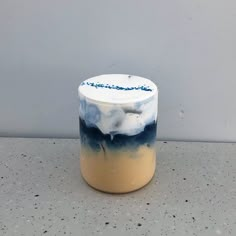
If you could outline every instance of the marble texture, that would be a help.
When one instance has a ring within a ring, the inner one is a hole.
[[[157,130],[157,123],[155,122],[152,123],[145,126],[144,125],[143,131],[135,135],[128,135],[113,133],[107,134],[103,134],[99,129],[95,127],[91,127],[86,125],[86,122],[81,119],[80,120],[80,137],[81,145],[82,145],[89,148],[95,150],[93,151],[98,151],[103,147],[110,148],[108,149],[114,150],[118,150],[122,151],[124,149],[132,151],[133,150],[138,148],[139,146],[144,145],[148,147],[155,145]]]
[[[104,75],[93,77],[81,83],[78,89],[78,93],[80,102],[79,111],[81,119],[85,121],[87,126],[96,127],[104,134],[108,134],[113,135],[117,134],[136,135],[144,130],[145,126],[157,120],[158,110],[158,91],[156,85],[151,81],[141,77],[127,75],[114,74],[110,75]]]
[[[18,139],[0,138],[0,236],[22,236],[29,235],[33,236],[52,235],[81,235],[85,236],[96,235],[108,235],[167,236],[215,236],[220,235],[225,236],[236,235],[236,144],[230,143],[203,143],[157,142],[158,153],[156,174],[150,184],[138,191],[129,194],[115,195],[98,192],[86,185],[79,173],[78,140],[52,139]]]

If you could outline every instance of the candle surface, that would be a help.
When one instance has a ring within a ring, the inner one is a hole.
[[[126,75],[103,75],[94,77],[84,81],[79,87],[79,91],[80,105],[79,109],[80,113],[80,132],[81,152],[80,159],[82,175],[89,184],[98,189],[109,192],[126,192],[134,190],[143,186],[152,178],[155,168],[156,153],[155,146],[157,123],[157,117],[158,91],[156,85],[151,81],[142,77]]]

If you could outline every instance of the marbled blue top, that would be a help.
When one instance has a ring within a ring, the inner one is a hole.
[[[139,133],[143,131],[146,125],[150,124],[156,121],[157,117],[157,88],[151,81],[141,77],[125,75],[101,75],[103,76],[94,77],[83,82],[79,87],[80,109],[80,116],[84,121],[87,127],[96,127],[104,134],[108,134],[112,136],[119,134],[123,134],[131,136]]]

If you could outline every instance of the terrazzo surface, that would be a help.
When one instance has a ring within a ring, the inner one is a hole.
[[[199,235],[203,236],[220,235],[236,235],[236,144],[226,143],[197,143],[175,142],[158,142],[157,170],[154,178],[147,186],[133,193],[116,195],[101,193],[89,187],[83,180],[79,172],[78,140],[52,139],[38,139],[0,138],[0,235],[34,236],[43,235],[79,235],[83,236],[98,235],[143,235],[152,236],[161,235],[166,236],[173,235],[182,236]]]

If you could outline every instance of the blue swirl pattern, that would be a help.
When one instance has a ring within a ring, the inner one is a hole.
[[[97,106],[95,104],[91,104],[87,102],[85,101],[87,100],[81,100],[80,103],[80,115],[85,121],[87,126],[92,126],[92,127],[96,126],[96,124],[100,121],[101,117],[101,113]]]

